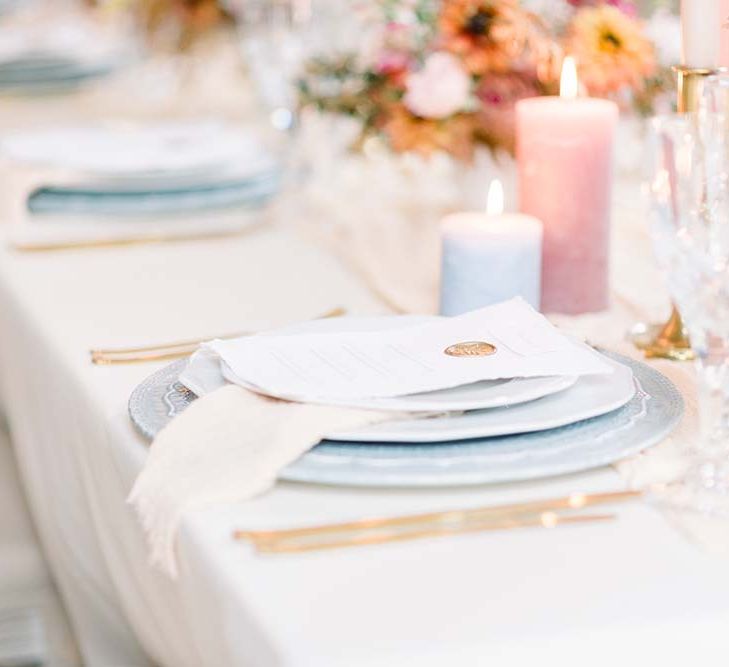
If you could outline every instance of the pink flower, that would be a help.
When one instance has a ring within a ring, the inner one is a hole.
[[[471,78],[454,55],[442,52],[438,52],[429,56],[421,70],[410,74],[406,80],[406,92],[403,101],[408,110],[420,118],[441,119],[463,110],[470,97]]]
[[[527,73],[514,72],[507,74],[489,74],[482,79],[477,90],[476,94],[482,105],[478,115],[480,135],[491,145],[505,147],[508,151],[513,151],[515,140],[515,105],[521,99],[539,95],[539,91],[536,81],[533,76]]]
[[[391,51],[383,51],[379,56],[378,60],[374,67],[375,71],[379,74],[386,75],[398,75],[409,67],[411,59],[409,55],[403,52]]]
[[[400,79],[413,64],[414,39],[412,27],[402,23],[388,22],[379,28],[373,35],[362,51],[365,55],[364,62],[378,74]]]

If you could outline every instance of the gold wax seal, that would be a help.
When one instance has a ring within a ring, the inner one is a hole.
[[[452,345],[445,349],[444,354],[455,357],[476,357],[489,356],[495,354],[497,350],[495,346],[487,342],[475,341],[463,342]]]

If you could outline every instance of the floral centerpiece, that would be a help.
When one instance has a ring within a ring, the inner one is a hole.
[[[301,103],[326,112],[351,116],[361,125],[360,140],[377,135],[395,152],[413,151],[425,156],[442,150],[459,159],[470,159],[479,145],[514,152],[514,105],[520,98],[557,93],[561,62],[566,53],[576,57],[580,79],[588,95],[614,98],[625,108],[650,113],[659,95],[671,85],[670,63],[662,63],[648,23],[644,22],[629,0],[382,0],[363,6],[364,46],[356,52],[311,59],[300,82]]]
[[[344,40],[349,49],[334,48],[307,58],[298,86],[302,113],[297,144],[310,177],[295,196],[293,219],[302,220],[363,275],[372,288],[397,310],[433,313],[436,309],[439,257],[438,223],[444,214],[457,210],[484,208],[489,180],[500,177],[507,194],[507,206],[514,206],[515,178],[515,105],[521,98],[558,93],[561,64],[567,53],[576,58],[582,85],[588,95],[613,98],[633,119],[670,99],[671,67],[677,60],[679,19],[665,10],[643,19],[628,0],[354,0],[354,13],[359,23],[355,39]],[[629,152],[630,141],[621,140],[621,159]]]

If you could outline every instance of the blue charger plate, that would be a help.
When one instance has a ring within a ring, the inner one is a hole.
[[[428,444],[363,443],[324,441],[281,472],[280,480],[336,485],[382,487],[402,487],[455,486],[522,481],[579,472],[606,465],[637,454],[661,441],[675,429],[684,413],[684,403],[680,393],[670,380],[648,365],[614,353],[604,352],[607,356],[633,369],[636,393],[632,400],[621,408],[602,416],[577,422],[560,428],[533,433]],[[148,440],[198,398],[177,380],[187,360],[179,360],[157,371],[138,386],[129,399],[129,414],[138,429]]]

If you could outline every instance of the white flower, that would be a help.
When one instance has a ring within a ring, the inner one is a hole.
[[[425,118],[438,119],[447,117],[463,109],[469,100],[471,84],[470,77],[456,57],[448,53],[438,52],[429,56],[421,70],[409,75],[406,82],[406,93],[403,101],[406,107],[415,115]]]

